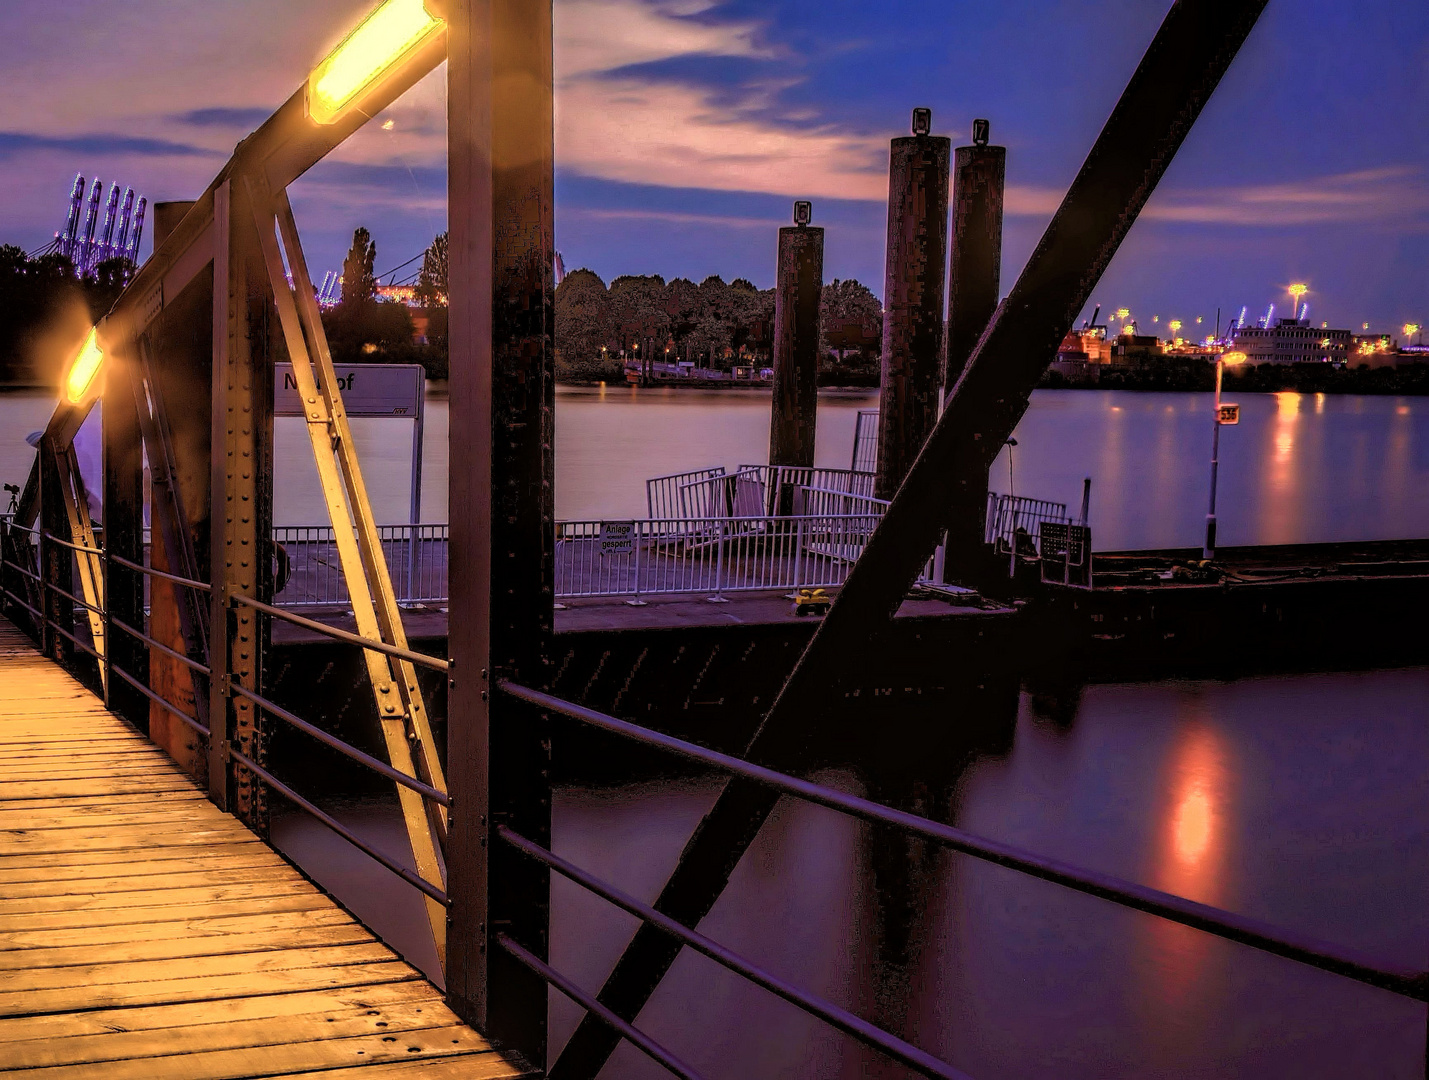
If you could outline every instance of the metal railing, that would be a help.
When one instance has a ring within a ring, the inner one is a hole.
[[[558,522],[555,549],[556,598],[628,596],[635,600],[653,594],[704,594],[715,600],[727,592],[840,586],[880,519],[881,513],[782,517],[715,517],[703,519],[632,520],[615,522],[595,520]]]
[[[502,679],[497,688],[512,698],[603,732],[691,761],[780,793],[931,842],[961,854],[1303,964],[1419,1002],[1429,1001],[1429,973],[1419,968],[1399,966],[1254,919],[1060,861],[705,748]],[[841,1008],[786,983],[718,943],[637,900],[509,828],[497,826],[497,839],[669,936],[926,1077],[967,1080],[964,1072]],[[508,953],[677,1076],[698,1079],[700,1075],[657,1042],[505,934],[496,940]]]
[[[755,465],[741,463],[733,474],[720,467],[703,469],[646,480],[648,513],[651,519],[701,519],[725,516],[752,517],[790,513],[790,498],[794,488],[805,487],[872,497],[874,476],[868,471],[820,467]]]
[[[405,773],[351,745],[258,693],[230,680],[227,684],[228,695],[245,699],[257,709],[333,749],[358,764],[418,794],[422,799],[448,808],[451,802],[447,793]],[[277,777],[262,764],[229,743],[228,755],[272,790],[422,893],[445,905],[449,902],[443,889],[409,870],[394,858],[371,845]],[[2,583],[0,596],[30,613],[37,639],[48,629],[79,649],[146,698],[193,730],[207,747],[213,737],[209,726],[114,662],[112,649],[101,653],[93,642],[60,625]],[[122,633],[208,679],[212,676],[211,666],[190,657],[106,611],[85,601],[7,557],[0,560],[0,566],[37,583],[42,595],[58,595],[105,618],[106,634]],[[447,660],[361,637],[242,595],[230,596],[229,607],[247,606],[264,615],[284,620],[342,643],[355,645],[443,672],[450,668]],[[16,533],[27,534],[30,547],[38,556],[42,544],[53,543],[71,551],[92,553],[126,570],[209,595],[211,585],[134,562],[99,548],[86,548],[38,529],[28,529],[0,516],[0,540],[12,540]],[[422,526],[426,529],[445,530],[445,526]],[[11,551],[10,543],[0,550]]]
[[[852,469],[872,473],[877,470],[879,410],[859,410],[856,418],[851,463]]]
[[[729,513],[721,479],[727,475],[723,466],[655,477],[646,481],[648,516],[653,519],[683,517],[709,517]]]
[[[332,526],[289,525],[272,528],[279,561],[279,578],[275,601],[281,607],[349,606],[350,600]],[[447,598],[448,527],[445,523],[378,525],[379,537],[397,599],[403,603],[444,603]]]
[[[1066,504],[988,492],[985,542],[1003,550],[1011,550],[1016,546],[1019,530],[1034,541],[1038,537],[1042,522],[1072,524]]]

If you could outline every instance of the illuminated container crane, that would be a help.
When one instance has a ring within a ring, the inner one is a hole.
[[[93,184],[89,198],[85,220],[83,236],[78,242],[78,250],[75,257],[76,269],[80,277],[86,276],[93,266],[93,247],[97,227],[100,204],[103,194],[102,180],[96,179]]]
[[[138,201],[137,209],[133,220],[132,233],[129,239],[129,245],[125,255],[135,264],[139,263],[138,254],[144,224],[147,199],[142,197]]]
[[[96,266],[100,263],[111,257],[113,239],[121,194],[117,182],[112,184],[105,208],[104,222],[99,241],[92,253],[92,266]]]
[[[131,187],[126,189],[123,204],[119,215],[117,236],[110,250],[110,257],[120,256],[128,258],[128,238],[132,220],[135,198],[135,191]]]
[[[64,230],[59,239],[59,253],[73,262],[75,258],[78,234],[84,204],[85,186],[85,177],[81,174],[77,174],[72,188],[69,211]]]

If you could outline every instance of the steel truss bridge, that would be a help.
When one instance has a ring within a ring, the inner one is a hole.
[[[780,748],[797,743],[894,613],[946,530],[948,508],[984,500],[988,467],[1026,408],[1033,387],[1262,11],[1265,0],[1175,0],[1012,291],[994,312],[927,440],[848,571],[838,597],[741,754],[724,755],[548,694],[557,550],[553,503],[553,95],[550,0],[441,0],[434,23],[341,109],[316,122],[304,87],[242,143],[205,192],[156,238],[156,249],[97,330],[104,359],[104,521],[90,522],[71,440],[100,390],[82,385],[53,412],[17,512],[3,533],[5,605],[51,660],[78,674],[114,714],[149,732],[217,807],[265,837],[271,800],[282,799],[307,813],[424,894],[429,930],[444,967],[446,1005],[520,1066],[562,1080],[596,1075],[623,1039],[682,1078],[698,1072],[639,1028],[639,1013],[684,948],[693,949],[925,1077],[962,1078],[960,1069],[736,954],[698,929],[780,798],[799,798],[1058,885],[1421,1002],[1429,998],[1426,973],[1055,860],[808,782]],[[448,656],[411,650],[336,381],[287,186],[444,60],[447,64],[450,273],[450,610]],[[652,905],[552,853],[549,749],[567,722],[716,770],[730,778]],[[285,347],[299,385],[356,632],[337,631],[272,603],[272,363]],[[385,742],[385,760],[358,750],[265,696],[264,667],[272,620],[287,620],[361,651]],[[265,736],[276,724],[303,731],[392,782],[399,796],[415,870],[354,834],[273,772]],[[579,986],[548,962],[551,874],[567,877],[643,923],[600,989]],[[548,986],[580,1004],[585,1018],[558,1054],[546,1044]],[[417,674],[420,667],[447,679],[447,746],[439,755]],[[153,470],[152,514],[159,540],[144,559],[140,448]]]

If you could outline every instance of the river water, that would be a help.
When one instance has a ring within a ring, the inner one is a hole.
[[[785,800],[701,929],[772,971],[887,1027],[979,1078],[1423,1077],[1425,1010],[1387,994]],[[823,781],[989,836],[1422,969],[1429,950],[1429,667],[1382,671],[1068,687],[1009,694],[1003,715],[970,720],[953,705],[933,721],[943,736],[911,753],[850,754],[818,775]],[[1223,429],[1220,507],[1223,544],[1429,536],[1429,399],[1246,394],[1240,427]],[[1039,391],[1017,432],[1011,476],[1017,493],[1076,503],[1084,475],[1093,477],[1092,522],[1099,549],[1197,544],[1202,527],[1209,442],[1208,395]],[[640,515],[647,475],[764,459],[768,398],[757,393],[637,391],[624,388],[561,390],[557,404],[558,516]],[[710,1078],[884,1078],[909,1074],[687,950],[640,1020],[642,1025]],[[652,899],[719,784],[715,778],[687,777],[562,786],[553,802],[557,852],[643,899]],[[276,842],[414,962],[435,969],[415,894],[304,818],[279,817]],[[633,921],[559,878],[553,886],[552,961],[593,990],[635,928]],[[410,429],[403,421],[364,421],[357,434],[380,517],[405,520]],[[278,522],[321,521],[302,429],[279,423]],[[0,479],[21,481],[30,456],[21,436],[42,424],[49,405],[36,395],[0,396]],[[818,463],[847,467],[856,410],[875,405],[872,395],[838,394],[821,398]],[[444,521],[446,403],[434,397],[428,407],[423,518]],[[382,801],[332,806],[354,828],[392,852],[402,850],[400,824]],[[664,1073],[624,1045],[603,1076],[641,1080]],[[552,994],[552,1046],[561,1046],[580,1013]],[[899,739],[898,717],[869,718],[881,738]],[[1007,455],[993,468],[994,487],[1007,490]]]

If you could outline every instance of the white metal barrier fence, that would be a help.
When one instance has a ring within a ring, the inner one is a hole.
[[[273,533],[279,565],[275,604],[285,607],[345,605],[350,603],[332,526],[274,526]],[[444,524],[398,524],[377,527],[396,597],[402,603],[445,602],[447,598],[448,525]]]
[[[653,594],[702,594],[716,599],[729,592],[841,585],[882,514],[774,517],[725,517],[614,521],[591,520],[558,522],[556,548],[556,596],[564,598],[624,595],[634,599]]]

